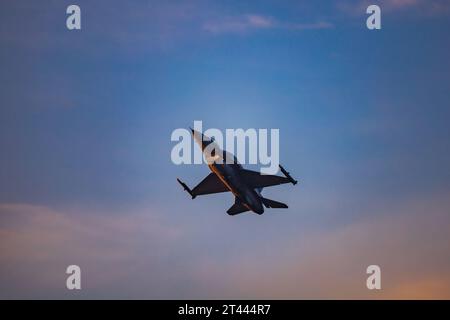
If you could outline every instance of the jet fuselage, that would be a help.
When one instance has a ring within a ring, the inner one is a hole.
[[[258,214],[262,214],[264,211],[263,203],[258,193],[246,183],[242,178],[240,174],[242,167],[239,163],[228,164],[212,163],[207,165],[212,172],[216,174],[217,176],[225,185],[242,203],[246,207],[250,210]]]

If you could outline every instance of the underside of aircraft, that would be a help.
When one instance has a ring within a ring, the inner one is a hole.
[[[243,169],[238,170],[240,178],[245,185],[254,190],[255,190],[265,208],[288,208],[288,206],[284,203],[269,199],[262,196],[261,192],[263,188],[288,183],[297,184],[297,181],[292,178],[289,173],[280,165],[280,169],[285,176],[269,175],[265,175],[255,171]],[[200,195],[204,195],[227,192],[231,192],[235,193],[235,203],[226,211],[230,215],[235,215],[244,212],[253,210],[241,199],[241,195],[237,194],[224,183],[215,172],[212,172],[202,180],[198,185],[191,189],[183,182],[177,178],[177,180],[190,195],[193,199]]]

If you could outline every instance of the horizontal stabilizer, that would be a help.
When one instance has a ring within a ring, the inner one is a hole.
[[[234,205],[227,210],[227,213],[230,215],[236,215],[243,212],[249,211],[249,209],[245,206],[236,198]]]
[[[263,203],[266,208],[288,208],[288,206],[286,204],[269,199],[261,197],[261,199]]]

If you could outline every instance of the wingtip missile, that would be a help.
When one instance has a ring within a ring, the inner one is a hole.
[[[196,197],[190,188],[183,182],[178,178],[177,179],[178,183],[183,187],[185,191],[187,191],[191,196],[193,200]]]
[[[289,173],[290,172],[287,172],[280,164],[279,167],[284,176],[294,185],[295,185],[299,182],[297,180],[293,179]]]

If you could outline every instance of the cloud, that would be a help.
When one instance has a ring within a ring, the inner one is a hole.
[[[379,0],[376,4],[380,6],[382,12],[393,13],[397,13],[405,11],[411,11],[418,16],[431,16],[446,15],[450,13],[450,2],[446,0]],[[337,2],[337,7],[345,13],[354,16],[366,15],[366,9],[369,5],[374,4],[373,1],[366,0],[362,0],[357,2],[353,1],[341,1]]]
[[[436,196],[426,196],[404,203],[391,204],[377,209],[363,219],[330,228],[305,228],[299,233],[290,233],[285,237],[274,237],[271,231],[260,238],[255,233],[248,239],[259,239],[259,243],[242,243],[239,249],[230,250],[231,240],[226,238],[231,228],[236,238],[242,240],[242,233],[256,232],[258,223],[249,216],[232,219],[221,219],[191,224],[184,220],[179,225],[164,218],[153,210],[146,208],[99,214],[91,210],[56,210],[48,207],[24,204],[0,204],[0,281],[2,289],[1,298],[254,298],[389,299],[448,299],[450,295],[450,244],[448,240],[450,198],[447,193]],[[82,291],[74,294],[65,289],[65,268],[70,264],[79,264],[82,269]],[[370,291],[365,287],[366,267],[371,264],[379,264],[382,270],[382,291]]]
[[[264,29],[268,29],[273,27],[273,22],[271,18],[253,14],[251,15],[246,15],[237,17],[225,18],[219,18],[213,21],[206,22],[204,25],[204,30],[208,32],[216,34],[225,33],[242,33],[247,32],[253,30]]]
[[[286,27],[287,29],[296,30],[316,30],[333,28],[334,26],[333,24],[328,22],[320,21],[320,22],[305,24],[298,24],[300,23],[294,24],[287,24]]]
[[[90,54],[103,59],[105,50],[126,53],[164,51],[177,47],[186,42],[190,43],[209,34],[240,34],[260,30],[280,29],[289,30],[302,30],[330,28],[331,24],[319,21],[311,23],[284,23],[280,17],[276,18],[271,16],[256,13],[240,14],[229,13],[230,9],[225,5],[202,0],[183,2],[152,1],[148,3],[137,2],[115,2],[113,6],[109,1],[103,0],[94,2],[82,1],[78,3],[82,11],[82,30],[77,32],[69,32],[61,19],[61,11],[64,19],[65,7],[56,1],[45,6],[19,1],[5,5],[4,12],[11,13],[1,18],[0,38],[10,46],[41,52],[49,52],[69,50],[82,52],[88,49]]]
[[[408,203],[392,205],[381,211],[374,211],[369,219],[353,223],[331,230],[314,231],[302,236],[292,237],[284,245],[276,244],[269,253],[263,249],[224,263],[209,262],[199,269],[199,276],[205,284],[212,283],[217,279],[222,279],[220,290],[211,293],[213,298],[252,298],[269,299],[273,298],[302,299],[450,299],[450,244],[448,240],[448,231],[450,224],[448,213],[450,205],[448,194],[440,196],[414,200]],[[371,291],[366,288],[366,267],[372,264],[380,265],[382,273],[382,291]]]
[[[148,210],[131,214],[99,214],[91,210],[87,212],[77,211],[73,212],[57,210],[48,207],[26,204],[14,203],[12,204],[0,204],[0,268],[1,298],[53,298],[76,297],[65,289],[66,267],[71,264],[78,264],[82,270],[82,286],[90,297],[107,296],[112,297],[116,296],[125,297],[133,292],[132,285],[140,280],[135,277],[136,272],[144,277],[150,273],[162,275],[171,256],[170,248],[183,236],[181,230],[174,226],[168,224]],[[164,276],[155,278],[147,278],[141,282],[153,288],[150,296],[159,292],[164,293]],[[128,285],[132,286],[123,292],[119,289]],[[112,293],[107,293],[110,288],[114,288]]]
[[[387,0],[383,1],[383,3],[386,7],[391,8],[404,8],[413,6],[417,5],[420,1],[421,0]]]
[[[310,23],[306,24],[296,23],[283,23],[274,18],[274,17],[256,14],[247,14],[243,15],[223,18],[219,17],[214,20],[208,21],[203,25],[203,29],[208,32],[215,34],[236,33],[240,34],[247,33],[259,30],[272,29],[297,30],[302,30],[325,29],[333,27],[332,23],[322,22]]]

